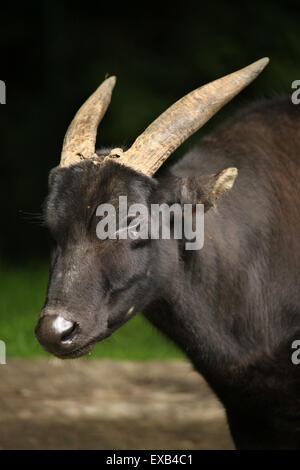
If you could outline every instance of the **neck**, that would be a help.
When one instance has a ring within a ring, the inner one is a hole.
[[[146,317],[161,331],[174,341],[184,352],[192,362],[197,370],[203,374],[209,382],[211,377],[220,381],[231,380],[232,370],[242,370],[249,364],[257,359],[262,351],[262,343],[255,329],[261,329],[255,321],[253,332],[246,324],[249,320],[249,315],[244,316],[241,312],[243,292],[238,281],[235,285],[234,275],[238,277],[238,273],[233,273],[229,265],[223,266],[220,260],[219,254],[221,243],[217,242],[218,234],[214,233],[214,238],[206,231],[206,244],[203,250],[186,252],[181,256],[173,254],[174,268],[166,281],[161,297],[149,305],[145,312]]]

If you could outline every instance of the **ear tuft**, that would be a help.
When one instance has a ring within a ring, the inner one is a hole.
[[[211,175],[190,176],[184,177],[180,177],[176,180],[179,185],[179,197],[181,204],[189,203],[194,204],[200,203],[204,204],[204,210],[205,212],[212,208],[217,214],[216,202],[226,192],[232,189],[233,186],[238,175],[238,170],[234,167],[229,167],[219,173]]]
[[[231,189],[232,189],[238,174],[238,170],[234,167],[231,167],[224,170],[217,175],[216,174],[215,181],[212,191],[213,195],[213,199],[216,200],[225,192]]]

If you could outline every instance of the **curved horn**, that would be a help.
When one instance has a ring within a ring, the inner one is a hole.
[[[199,88],[191,92],[175,103],[156,119],[135,141],[129,150],[125,152],[119,149],[115,149],[110,152],[111,157],[118,156],[118,162],[127,166],[148,176],[152,176],[159,168],[168,157],[172,153],[190,136],[200,128],[221,108],[244,88],[253,81],[269,62],[269,58],[263,58],[242,69]]]
[[[104,81],[98,88],[81,107],[76,114],[67,131],[64,139],[61,157],[60,166],[66,167],[77,163],[86,158],[91,158],[95,153],[95,146],[98,126],[104,115],[110,103],[112,92],[116,82],[116,77],[112,76]]]

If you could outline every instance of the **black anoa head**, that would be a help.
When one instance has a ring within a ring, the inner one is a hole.
[[[108,107],[115,82],[115,77],[108,78],[78,111],[67,132],[64,142],[60,166],[51,171],[49,179],[49,194],[45,203],[45,219],[55,244],[53,251],[46,302],[39,315],[36,333],[38,340],[47,351],[61,358],[77,357],[90,351],[95,343],[107,337],[156,298],[163,295],[176,270],[179,256],[177,240],[158,240],[136,234],[136,224],[127,208],[138,205],[150,213],[152,203],[189,203],[203,202],[206,209],[214,205],[214,201],[225,191],[231,188],[237,175],[236,168],[225,169],[217,175],[184,178],[172,177],[169,183],[163,185],[154,177],[155,173],[170,154],[185,140],[198,129],[219,109],[257,76],[267,63],[266,58],[262,60],[194,91],[177,102],[150,125],[128,150],[117,148],[95,152],[95,144],[98,125]],[[121,212],[120,201],[126,198],[127,212]],[[145,231],[149,234],[148,218]]]
[[[52,169],[50,191],[45,203],[45,220],[55,244],[52,254],[50,277],[45,305],[40,313],[39,320],[36,330],[37,337],[46,350],[61,357],[76,357],[89,351],[95,343],[108,336],[136,313],[141,310],[157,289],[153,280],[157,278],[155,271],[159,268],[152,255],[154,248],[150,238],[146,239],[132,238],[120,239],[116,233],[119,229],[119,196],[126,194],[128,208],[135,202],[148,208],[153,191],[156,186],[155,181],[142,175],[136,175],[131,169],[118,165],[113,160],[101,165],[96,165],[88,160],[68,168]],[[115,209],[114,213],[105,215],[107,229],[111,221],[114,230],[107,232],[107,238],[100,236],[98,228],[104,217],[96,214],[102,203]],[[133,220],[127,216],[126,220],[120,220],[125,229]]]

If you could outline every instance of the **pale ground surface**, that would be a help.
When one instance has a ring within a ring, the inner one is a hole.
[[[233,445],[228,430],[223,409],[202,378],[194,371],[189,363],[183,361],[133,362],[103,360],[79,361],[81,360],[63,361],[56,359],[44,360],[18,360],[8,359],[8,365],[0,365],[0,449],[232,449]]]

